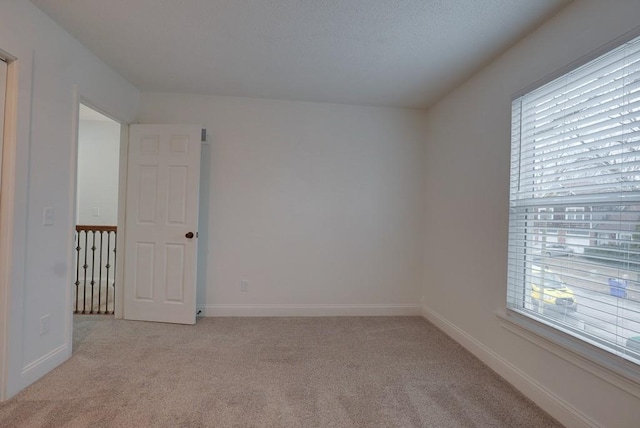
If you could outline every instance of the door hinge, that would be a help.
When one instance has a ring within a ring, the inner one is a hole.
[[[207,131],[206,129],[202,129],[201,132],[201,142],[206,142],[207,138]]]

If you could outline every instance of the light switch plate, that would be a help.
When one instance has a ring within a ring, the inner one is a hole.
[[[43,211],[43,225],[45,226],[49,226],[54,225],[54,211],[53,207],[45,207]]]

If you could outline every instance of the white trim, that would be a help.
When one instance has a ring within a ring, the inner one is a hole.
[[[197,305],[197,309],[202,311],[201,316],[212,317],[245,317],[260,316],[269,317],[292,316],[311,316],[315,317],[326,316],[418,316],[422,313],[420,305],[408,304],[336,304],[329,305],[314,304],[211,304],[207,305]]]
[[[121,122],[120,154],[119,165],[118,209],[116,244],[116,260],[115,264],[116,268],[115,284],[114,293],[114,317],[117,319],[123,319],[124,315],[124,299],[125,245],[124,245],[126,234],[126,198],[128,163],[129,131],[129,124]]]
[[[13,102],[15,116],[10,125],[15,127],[12,138],[13,142],[13,185],[9,227],[12,234],[10,251],[11,263],[8,269],[9,280],[7,302],[10,308],[8,316],[8,336],[6,340],[5,359],[5,399],[9,399],[22,389],[21,369],[23,360],[23,320],[25,305],[25,279],[28,268],[26,262],[27,247],[29,230],[25,213],[29,212],[28,190],[30,165],[29,160],[29,152],[31,144],[31,129],[33,80],[35,51],[23,51],[23,56],[11,62],[14,82],[7,90],[15,90]]]
[[[553,417],[563,424],[570,427],[584,427],[595,428],[601,425],[577,409],[498,354],[436,312],[424,305],[423,310],[423,316],[468,350],[494,371]]]
[[[15,58],[1,51],[0,56],[7,61],[7,73],[5,99],[0,101],[5,103],[4,114],[2,142],[0,142],[0,150],[2,150],[0,172],[2,176],[0,180],[0,192],[2,196],[2,204],[0,204],[0,352],[0,402],[7,398],[8,366],[8,354],[10,310],[10,288],[12,272],[12,257],[14,213],[16,153],[17,123],[17,93],[18,79]]]
[[[63,344],[24,367],[21,372],[22,386],[24,388],[36,381],[61,364],[71,356],[71,348],[67,344]]]
[[[623,360],[620,364],[615,364],[616,357],[608,352],[588,344],[580,339],[575,338],[552,327],[548,327],[535,321],[517,315],[498,313],[497,315],[501,321],[501,326],[507,330],[544,349],[572,364],[596,376],[614,386],[640,399],[640,384],[628,377],[635,375],[629,367],[635,367],[635,364]]]
[[[67,253],[67,266],[71,267],[75,266],[75,228],[77,212],[77,189],[78,151],[79,119],[80,97],[77,85],[72,85],[72,125],[71,146],[69,164],[68,168],[69,172],[69,205],[68,226]],[[75,272],[74,268],[67,269],[65,315],[64,346],[72,350],[73,336],[73,303]]]

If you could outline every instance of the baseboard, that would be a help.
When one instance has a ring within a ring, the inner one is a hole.
[[[198,305],[197,309],[202,311],[200,315],[211,317],[253,317],[257,316],[264,317],[303,316],[319,317],[324,316],[420,316],[423,310],[419,305],[407,304],[395,304],[379,305],[371,304],[341,305],[289,304],[210,304],[208,305]]]
[[[559,397],[550,390],[542,385],[505,359],[430,308],[424,306],[422,313],[425,318],[430,321],[473,354],[508,382],[557,420],[568,427],[576,427],[595,428],[600,427],[597,423],[580,411]]]
[[[53,350],[24,367],[21,372],[22,388],[23,388],[31,384],[58,366],[69,358],[71,354],[68,345],[64,344]]]

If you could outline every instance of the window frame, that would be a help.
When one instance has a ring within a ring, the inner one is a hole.
[[[530,316],[527,311],[509,307],[509,285],[506,289],[505,309],[496,313],[502,327],[511,332],[547,350],[569,362],[588,371],[640,399],[640,364],[629,360],[602,348],[593,343],[586,337],[579,337],[570,333],[570,327],[556,323],[544,317],[536,318]],[[583,56],[512,94],[510,105],[515,100],[567,74],[604,55],[626,43],[640,37],[640,25]],[[583,220],[571,220],[575,222],[584,222],[587,217],[592,220],[591,212],[583,211],[574,211],[563,213],[577,216],[582,214]],[[508,242],[514,239],[508,230]]]

